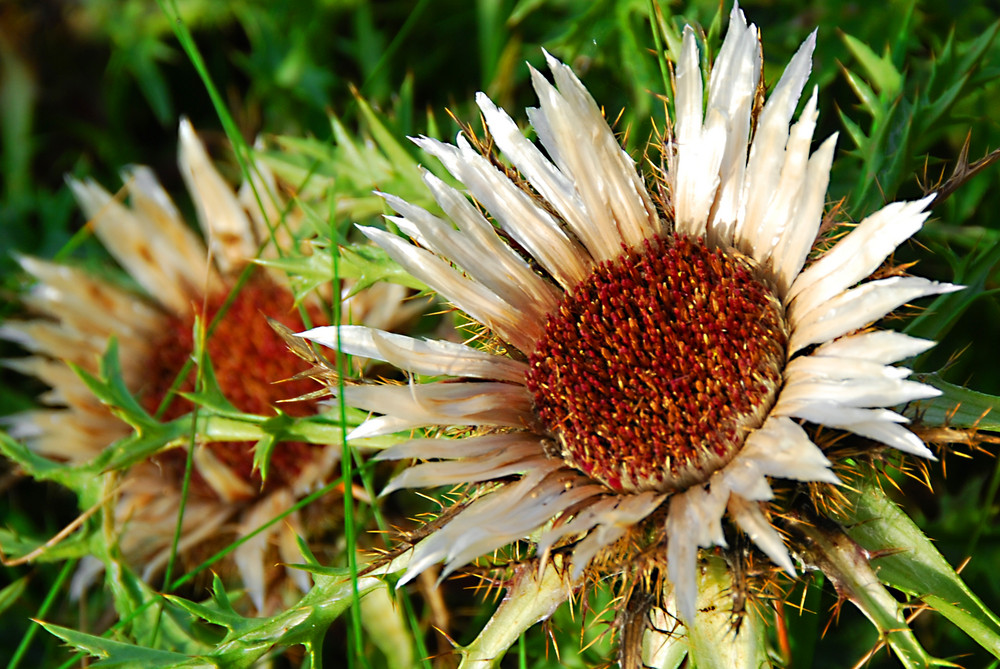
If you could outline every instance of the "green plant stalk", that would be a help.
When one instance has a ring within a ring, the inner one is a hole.
[[[823,571],[836,585],[839,593],[852,601],[875,626],[903,665],[913,669],[943,664],[927,654],[907,624],[899,603],[884,586],[870,564],[867,553],[838,528],[828,531],[803,522],[797,529],[812,542],[814,555],[820,564]]]
[[[157,0],[162,12],[169,19],[175,35],[202,81],[217,115],[234,149],[237,161],[245,180],[252,183],[247,157],[250,151],[211,76],[188,28],[181,16],[176,0]],[[273,228],[269,225],[272,243],[277,247],[273,235]]]
[[[358,569],[356,551],[356,534],[352,487],[353,483],[353,454],[347,442],[346,432],[341,429],[340,440],[342,451],[341,460],[342,478],[344,486],[343,504],[345,517],[344,531],[349,573],[352,585],[353,605],[350,612],[352,636],[354,651],[349,657],[349,664],[353,667],[354,657],[360,657],[363,666],[368,666],[363,650],[364,644],[360,602],[361,595],[358,586]],[[338,384],[338,409],[342,426],[347,424],[346,407],[344,401],[344,354],[336,350],[335,355]],[[333,296],[339,295],[339,254],[332,253]],[[339,239],[334,208],[335,199],[331,193],[328,199],[330,206],[329,219],[331,231],[331,239]],[[334,298],[333,303],[333,325],[339,328],[341,323],[341,307],[339,299]]]
[[[165,592],[172,592],[191,581],[214,564],[221,560],[245,542],[249,541],[275,524],[282,521],[293,513],[331,492],[343,484],[343,478],[338,478],[315,492],[305,497],[296,504],[262,525],[258,528],[213,555],[187,573],[165,587]],[[129,625],[139,614],[152,605],[153,600],[140,606],[129,616],[112,625],[102,636],[107,637]],[[57,669],[70,669],[80,660],[78,653]]]
[[[695,620],[685,628],[690,660],[701,669],[755,669],[767,664],[765,624],[755,607],[748,607],[739,627],[734,630],[732,607],[733,574],[724,559],[710,555],[702,563],[699,578]]]
[[[552,615],[556,608],[571,596],[574,586],[569,582],[567,567],[557,555],[548,564],[543,573],[539,574],[537,566],[531,563],[522,565],[509,586],[502,602],[486,626],[472,643],[459,649],[462,656],[459,669],[489,669],[496,666],[509,648],[520,639],[528,628]]]
[[[191,429],[189,437],[176,520],[169,556],[164,575],[164,583],[169,584],[172,579],[179,546],[183,532],[183,520],[188,499],[193,468],[193,458],[195,449],[197,445],[196,441],[199,407],[195,404],[191,413]],[[199,361],[196,377],[196,387],[202,388],[204,381],[202,370],[204,369],[203,358],[206,354],[204,332],[200,319],[196,318],[194,326],[194,340],[200,342],[197,353]],[[159,617],[156,626],[156,632],[159,628]]]
[[[846,527],[846,534],[871,554],[873,563],[878,569],[877,581],[898,589],[921,600],[971,637],[984,649],[1000,659],[1000,617],[988,608],[966,585],[933,544],[916,525],[885,493],[872,477],[856,483],[859,491],[847,490],[848,500],[853,506],[849,514],[837,519]]]
[[[77,560],[68,560],[63,566],[52,585],[37,613],[37,620],[45,617],[61,590],[63,585],[76,566]],[[6,669],[16,669],[40,628],[33,624],[26,632],[8,664]],[[70,664],[75,662],[75,658]]]

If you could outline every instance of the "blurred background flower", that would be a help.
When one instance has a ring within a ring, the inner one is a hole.
[[[298,301],[283,273],[254,266],[253,260],[289,250],[301,212],[289,211],[278,198],[274,177],[264,168],[236,194],[219,175],[187,120],[180,124],[179,168],[190,191],[208,247],[197,238],[149,168],[135,165],[123,173],[128,206],[92,181],[68,180],[96,236],[146,295],[140,295],[74,266],[21,256],[21,267],[36,280],[23,302],[38,319],[10,320],[0,327],[0,337],[20,344],[34,355],[7,360],[7,366],[51,386],[41,399],[46,407],[5,417],[9,433],[42,456],[73,464],[88,463],[134,429],[97,397],[73,366],[94,375],[109,343],[114,339],[124,384],[148,415],[167,422],[190,413],[196,405],[186,398],[207,388],[198,371],[211,377],[209,388],[230,411],[269,417],[279,408],[294,417],[316,413],[316,400],[280,404],[315,392],[315,384],[305,379],[292,380],[302,369],[262,313],[291,329],[330,321],[316,293]],[[239,577],[232,582],[245,588],[256,612],[275,611],[288,597],[270,565],[302,561],[295,535],[321,534],[338,526],[328,510],[292,509],[301,498],[329,483],[341,455],[340,446],[283,440],[275,442],[231,441],[198,432],[131,466],[121,477],[115,511],[116,539],[125,558],[147,581],[160,577],[176,554],[184,572],[251,533],[216,570]],[[380,283],[355,294],[345,285],[342,319],[344,323],[374,321],[393,329],[415,316],[414,304],[404,304],[405,288]],[[70,588],[76,597],[105,566],[100,559],[85,556]],[[308,573],[285,567],[284,574],[304,593],[310,584]],[[286,520],[260,532],[261,526],[287,512]],[[183,521],[174,546],[178,517]],[[184,480],[189,459],[190,480]]]

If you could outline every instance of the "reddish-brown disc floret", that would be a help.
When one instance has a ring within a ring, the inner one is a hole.
[[[732,249],[710,249],[701,241],[676,236],[649,240],[641,251],[626,252],[613,262],[605,262],[568,294],[547,322],[545,335],[529,359],[528,388],[533,392],[537,413],[559,443],[566,462],[617,492],[681,490],[701,481],[735,457],[749,432],[759,427],[768,414],[780,385],[787,338],[782,308],[751,259]]]
[[[274,318],[295,331],[306,329],[289,291],[262,274],[258,274],[240,288],[211,332],[207,334],[206,357],[211,362],[220,389],[227,399],[242,412],[263,415],[273,415],[278,402],[315,391],[315,384],[305,379],[277,384],[302,371],[295,357],[288,354],[285,343],[269,326],[266,316]],[[194,321],[197,314],[207,329],[230,297],[226,292],[209,297],[204,305],[196,303],[188,314],[167,318],[161,336],[151,344],[150,358],[139,393],[146,409],[155,412],[194,350]],[[272,453],[267,484],[280,486],[289,483],[309,459],[311,450],[316,447],[302,442],[282,442]],[[260,483],[259,473],[253,473],[254,442],[213,442],[209,446],[216,458],[225,464],[244,481]],[[176,394],[160,418],[172,419],[191,411],[192,404]],[[297,402],[282,405],[282,410],[292,415],[303,415],[315,409],[315,402]],[[170,458],[171,452],[158,457],[163,468],[183,464],[179,458]],[[178,388],[183,392],[191,392],[195,375],[193,369]],[[311,317],[315,326],[319,310],[312,310]]]

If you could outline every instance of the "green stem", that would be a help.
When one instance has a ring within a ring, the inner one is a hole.
[[[694,623],[686,629],[691,659],[699,669],[733,669],[738,668],[753,669],[769,665],[764,622],[757,612],[757,607],[748,606],[742,614],[737,627],[733,609],[733,576],[725,560],[719,557],[709,556],[703,560],[699,575],[697,609]]]
[[[522,635],[528,628],[552,615],[558,606],[569,598],[574,588],[569,581],[566,569],[561,560],[553,559],[540,576],[534,564],[529,563],[519,567],[511,585],[496,612],[476,639],[466,647],[460,649],[462,657],[459,669],[488,669],[495,666],[507,651]]]
[[[805,538],[809,548],[805,553],[809,560],[818,566],[834,584],[839,595],[855,604],[871,622],[902,664],[908,668],[928,667],[939,663],[927,654],[909,627],[900,604],[884,586],[870,564],[870,555],[838,526],[820,520],[806,519],[802,521],[793,521],[792,527]]]
[[[76,567],[77,560],[69,560],[63,566],[37,613],[37,619],[45,618],[59,593],[61,592],[63,584]],[[16,669],[38,631],[39,627],[33,624],[26,632],[8,664],[6,669]]]

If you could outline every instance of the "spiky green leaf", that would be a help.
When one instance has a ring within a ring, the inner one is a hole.
[[[202,657],[192,657],[179,653],[150,648],[96,636],[50,623],[39,622],[45,629],[79,651],[101,660],[91,665],[103,669],[152,669],[178,667],[194,669],[211,669],[222,665]]]
[[[981,646],[1000,658],[1000,618],[983,603],[966,585],[925,534],[885,493],[872,475],[844,489],[850,503],[848,514],[840,518],[850,536],[874,556],[872,563],[879,581],[907,593],[941,614],[976,640]]]

